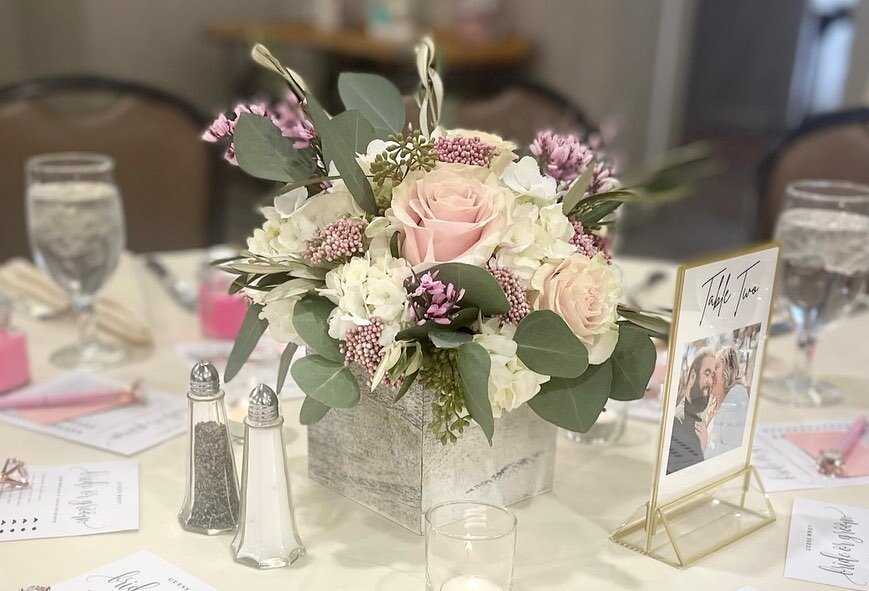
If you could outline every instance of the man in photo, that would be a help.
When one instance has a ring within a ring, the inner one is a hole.
[[[716,358],[713,349],[705,346],[696,352],[689,367],[686,381],[678,395],[670,444],[667,475],[703,461],[704,457],[700,434],[705,433],[705,425],[701,415],[708,405],[710,393],[713,384]]]
[[[730,345],[721,348],[716,354],[714,377],[705,421],[697,423],[697,431],[704,459],[716,456],[741,446],[745,425],[749,400],[749,390],[739,362],[739,351],[736,346]]]

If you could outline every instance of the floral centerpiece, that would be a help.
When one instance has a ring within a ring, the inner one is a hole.
[[[608,400],[640,399],[655,365],[655,349],[649,336],[667,333],[662,320],[619,305],[621,286],[604,234],[609,215],[636,194],[619,184],[607,159],[572,135],[541,133],[520,159],[517,145],[490,133],[439,126],[443,87],[433,65],[433,45],[427,39],[417,47],[420,120],[408,125],[400,92],[384,78],[368,74],[342,73],[337,85],[346,111],[330,117],[297,74],[283,66],[261,45],[254,48],[253,59],[284,77],[291,96],[283,105],[241,105],[230,118],[221,115],[204,138],[229,142],[227,157],[251,175],[284,183],[241,255],[220,265],[237,276],[232,287],[252,301],[228,364],[225,379],[233,378],[267,327],[274,338],[287,343],[277,384],[281,387],[298,344],[308,349],[288,370],[305,395],[300,421],[311,426],[338,409],[351,409],[373,391],[386,391],[392,404],[398,404],[414,385],[432,394],[426,431],[444,446],[457,443],[469,428],[478,428],[491,445],[498,420],[526,406],[544,421],[580,432],[592,426]]]

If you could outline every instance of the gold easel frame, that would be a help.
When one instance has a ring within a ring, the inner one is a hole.
[[[670,337],[666,387],[662,402],[663,413],[659,430],[657,457],[650,501],[641,507],[611,535],[610,539],[619,544],[678,568],[682,568],[776,521],[775,513],[756,470],[751,464],[751,448],[755,433],[759,404],[753,404],[752,421],[744,464],[741,469],[658,506],[661,464],[666,446],[667,411],[673,394],[669,389],[676,366],[677,353],[676,348],[686,271],[701,266],[774,248],[779,248],[776,254],[776,269],[779,261],[780,246],[776,241],[759,245],[722,256],[711,257],[680,266],[678,271],[675,303]],[[775,278],[773,278],[766,328],[770,325],[775,295]],[[766,344],[757,370],[760,375],[765,362]],[[688,540],[694,547],[688,547]]]

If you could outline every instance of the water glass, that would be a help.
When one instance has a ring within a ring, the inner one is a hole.
[[[849,311],[869,283],[869,186],[842,181],[805,180],[791,183],[787,186],[785,203],[777,224],[776,237],[781,242],[781,258],[779,282],[779,294],[786,300],[797,331],[798,355],[791,374],[781,380],[770,380],[765,386],[764,395],[770,399],[796,406],[820,406],[837,403],[841,398],[841,392],[835,385],[816,379],[813,369],[813,360],[818,336],[822,329]]]
[[[508,591],[512,588],[513,568],[516,540],[516,517],[506,509],[485,503],[465,501],[453,501],[434,506],[425,514],[426,558],[426,591]]]
[[[57,153],[33,157],[26,162],[27,193],[26,198],[29,240],[35,261],[42,270],[68,294],[78,317],[79,343],[63,347],[50,357],[55,365],[65,368],[100,369],[116,365],[126,358],[125,350],[97,340],[94,312],[95,298],[117,266],[125,241],[125,232],[121,198],[113,178],[114,161],[108,156],[88,153]]]

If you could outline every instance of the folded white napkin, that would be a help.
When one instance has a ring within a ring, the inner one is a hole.
[[[125,252],[121,257],[118,268],[97,300],[95,307],[97,328],[101,334],[136,345],[149,345],[152,341],[153,335],[145,319],[146,301],[138,282],[142,272],[136,259]],[[40,270],[29,261],[21,258],[14,258],[0,266],[0,290],[43,307],[50,313],[62,311],[70,306],[70,298]]]

